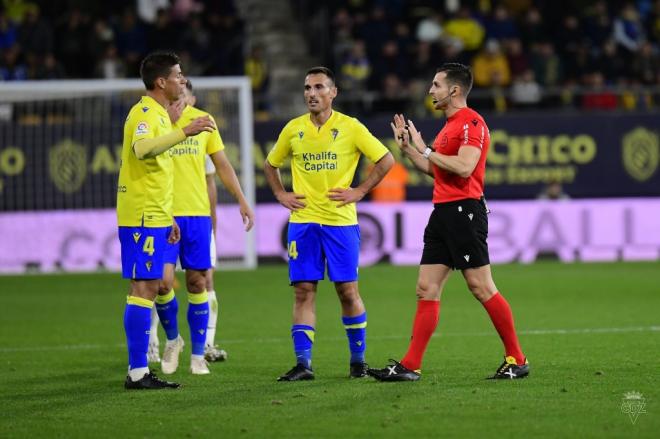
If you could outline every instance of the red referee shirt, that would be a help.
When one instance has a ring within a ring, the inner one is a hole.
[[[467,107],[461,109],[452,116],[448,118],[445,125],[436,137],[433,143],[433,148],[435,152],[445,155],[458,155],[459,149],[463,146],[477,147],[481,149],[481,154],[478,162],[472,174],[467,179],[433,165],[434,180],[433,203],[441,203],[464,199],[479,199],[483,194],[486,158],[490,142],[489,130],[483,118],[475,111]]]

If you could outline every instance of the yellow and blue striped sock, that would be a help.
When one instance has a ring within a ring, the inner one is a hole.
[[[291,332],[297,363],[302,365],[311,370],[312,348],[315,334],[314,327],[307,325],[296,324],[292,325]]]
[[[342,320],[345,328],[349,343],[349,347],[351,354],[351,363],[364,362],[365,358],[366,342],[367,313],[365,312],[360,315],[352,317],[343,316]]]
[[[168,340],[174,340],[179,336],[178,325],[178,302],[174,293],[173,288],[167,295],[158,295],[156,299],[156,308],[159,318],[164,329]]]
[[[147,356],[149,341],[149,333],[151,321],[151,311],[153,304],[151,300],[133,296],[128,296],[124,314],[124,327],[127,341],[129,365],[129,369],[148,368]]]
[[[188,308],[187,317],[191,335],[191,339],[192,355],[204,355],[204,352],[209,315],[209,310],[208,295],[206,289],[203,292],[195,294],[188,292]]]

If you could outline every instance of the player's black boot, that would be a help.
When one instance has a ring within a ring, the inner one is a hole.
[[[368,368],[368,364],[364,362],[356,362],[350,364],[350,372],[349,377],[352,378],[361,378],[366,376],[367,374]]]
[[[521,365],[517,365],[515,358],[508,356],[492,377],[487,378],[490,379],[519,379],[527,377],[529,374],[529,364],[527,360],[525,360],[525,364]]]
[[[416,381],[420,379],[421,375],[419,372],[408,369],[396,360],[390,359],[391,364],[382,369],[374,369],[370,368],[366,371],[369,375],[380,381],[390,382],[407,381]]]
[[[140,380],[136,381],[131,380],[130,376],[126,376],[125,387],[126,389],[139,390],[155,390],[169,388],[179,388],[180,384],[172,382],[165,381],[160,379],[151,371],[144,375]]]
[[[276,381],[290,381],[313,380],[314,378],[314,372],[310,369],[299,363],[295,366],[285,374],[279,377]]]

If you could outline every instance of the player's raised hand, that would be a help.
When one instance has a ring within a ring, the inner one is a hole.
[[[391,125],[393,132],[393,134],[398,146],[403,149],[407,148],[409,145],[409,134],[406,129],[405,122],[405,118],[399,114],[395,114]]]
[[[171,231],[168,237],[168,243],[173,244],[177,243],[180,239],[180,229],[176,221],[173,221]]]
[[[240,212],[246,232],[252,229],[254,225],[255,216],[253,211],[248,204],[241,204],[239,207]]]
[[[184,133],[189,137],[196,135],[204,131],[211,132],[216,129],[215,123],[213,121],[210,116],[203,116],[192,120],[187,126],[183,128]]]
[[[410,133],[411,139],[416,149],[421,153],[423,153],[427,147],[420,133],[416,128],[412,120],[408,120],[408,130]]]
[[[305,195],[286,191],[280,193],[276,195],[277,201],[283,206],[292,211],[295,211],[306,207],[306,204],[302,200],[306,198]]]
[[[336,207],[341,207],[348,204],[357,202],[361,200],[366,194],[361,191],[362,190],[351,188],[333,188],[329,190],[328,196],[331,200],[339,202]]]
[[[186,105],[185,101],[182,99],[178,99],[178,100],[170,103],[167,107],[167,111],[170,118],[171,123],[174,124],[178,121]]]

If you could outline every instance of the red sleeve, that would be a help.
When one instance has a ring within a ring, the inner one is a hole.
[[[466,119],[463,124],[462,129],[460,146],[474,146],[483,149],[484,142],[486,134],[486,127],[483,121],[476,118]]]

